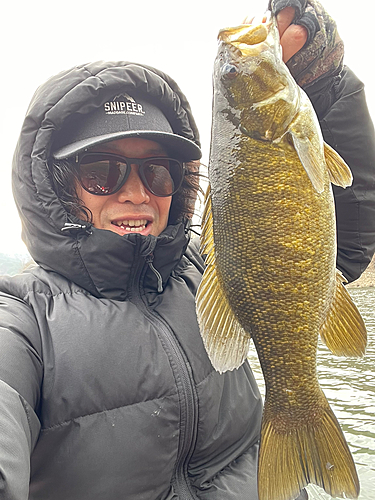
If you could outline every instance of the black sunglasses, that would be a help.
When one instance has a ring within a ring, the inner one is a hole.
[[[124,185],[128,178],[131,170],[131,165],[137,165],[139,168],[138,173],[146,189],[156,196],[163,197],[171,196],[176,193],[181,186],[185,172],[185,165],[176,159],[165,157],[157,157],[140,159],[138,158],[129,158],[110,153],[92,152],[88,152],[76,156],[76,162],[80,183],[85,190],[91,194],[103,196],[114,194]]]

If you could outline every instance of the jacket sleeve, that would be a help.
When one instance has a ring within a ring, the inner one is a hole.
[[[338,254],[337,259],[337,267],[350,282],[358,279],[370,262],[375,250],[375,141],[374,128],[367,107],[363,83],[359,80],[349,68],[344,67],[340,75],[327,81],[322,81],[306,89],[316,111],[319,119],[325,141],[339,153],[349,166],[353,175],[353,185],[345,189],[333,185],[336,209]]]
[[[39,354],[40,350],[40,338],[35,317],[28,305],[19,299],[0,292],[0,498],[6,500],[27,500],[29,496],[30,466],[30,456],[38,438],[40,427],[40,423],[35,411],[39,403],[42,374],[42,362]]]

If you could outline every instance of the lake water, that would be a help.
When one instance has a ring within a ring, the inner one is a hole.
[[[365,357],[360,359],[336,357],[320,342],[319,344],[317,363],[320,384],[341,425],[354,458],[361,485],[359,500],[375,500],[375,287],[370,288],[358,288],[349,290],[352,297],[360,311],[366,324],[368,335],[368,345]],[[262,393],[264,394],[264,382],[255,349],[250,352],[249,360]],[[328,495],[320,488],[314,485],[308,485],[309,500],[329,500],[333,497]]]

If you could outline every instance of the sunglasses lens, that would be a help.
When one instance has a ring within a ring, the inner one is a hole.
[[[83,157],[80,163],[79,171],[81,184],[89,193],[100,195],[105,195],[110,194],[115,191],[122,181],[127,172],[127,164],[116,158],[109,158],[108,155],[92,155],[88,154]]]
[[[84,189],[90,193],[96,195],[108,195],[114,193],[126,182],[129,172],[127,162],[133,162],[139,165],[139,174],[143,183],[148,190],[155,195],[164,197],[173,195],[178,190],[182,183],[184,174],[184,170],[182,164],[177,160],[163,157],[149,158],[144,160],[122,158],[108,153],[95,153],[87,153],[80,159],[79,166],[80,181]]]
[[[168,158],[153,158],[144,162],[142,168],[142,174],[143,180],[148,190],[152,193],[158,196],[170,196],[176,192],[181,185],[183,178],[183,166],[176,160]]]

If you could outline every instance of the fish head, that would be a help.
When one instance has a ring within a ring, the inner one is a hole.
[[[288,69],[282,60],[282,53],[276,21],[272,18],[259,24],[245,24],[235,27],[222,29],[218,35],[219,47],[214,70],[214,94],[221,95],[221,99],[217,99],[218,111],[226,114],[227,118],[240,126],[241,132],[256,139],[271,141],[279,139],[284,135],[297,112],[299,103],[299,93],[295,82]]]

